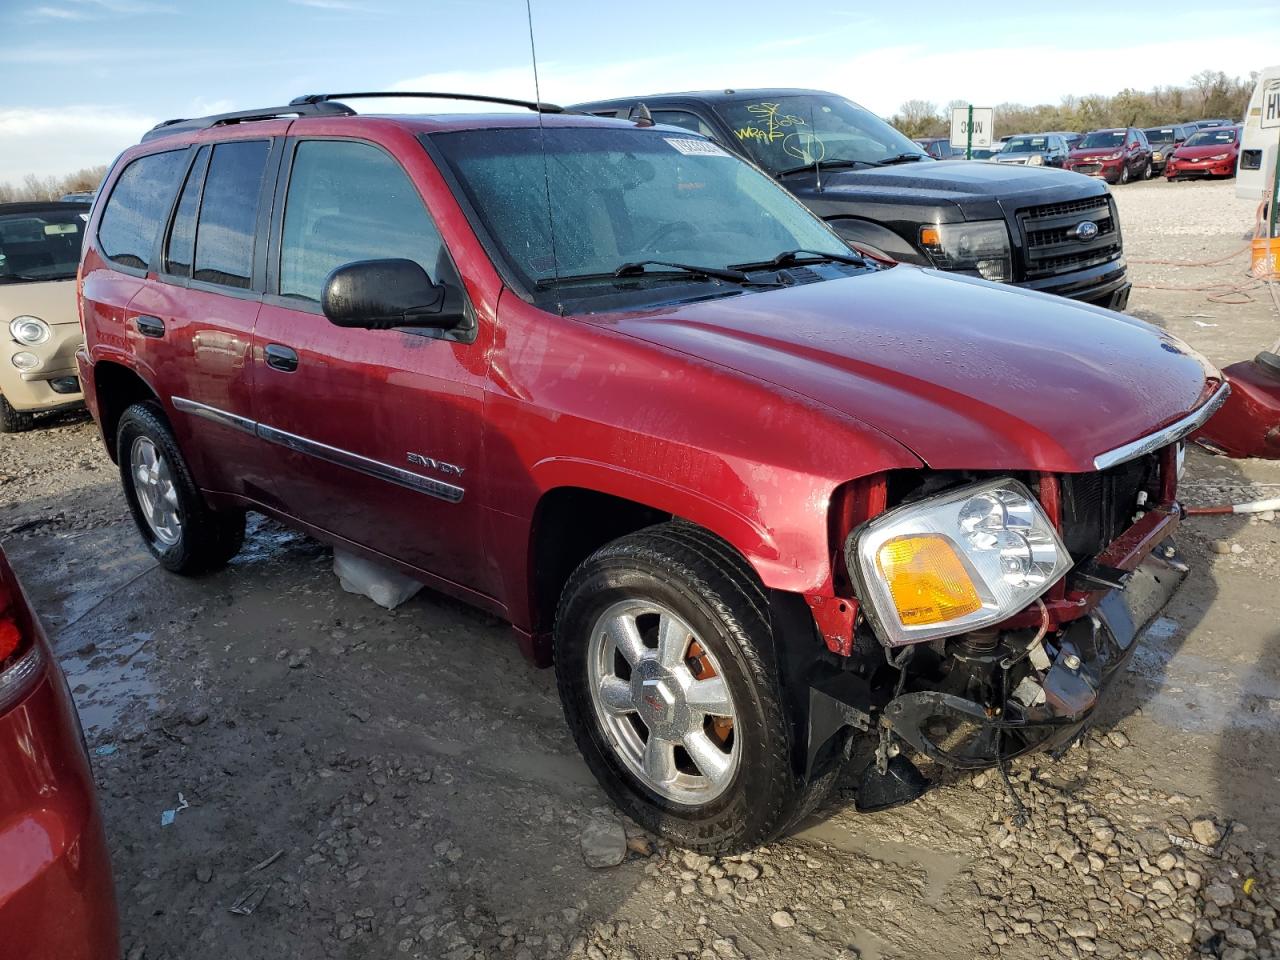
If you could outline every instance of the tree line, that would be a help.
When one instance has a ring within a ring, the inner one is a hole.
[[[107,171],[107,165],[98,165],[61,176],[43,176],[28,174],[19,184],[0,183],[0,203],[57,200],[68,193],[91,192],[97,189]]]
[[[1140,128],[1207,118],[1242,119],[1258,77],[1256,70],[1247,78],[1230,78],[1220,71],[1204,70],[1192,77],[1186,86],[1157,87],[1147,92],[1127,88],[1110,97],[1101,95],[1065,96],[1058,105],[1046,104],[1031,106],[1008,102],[995,105],[996,136],[1057,130],[1086,132],[1098,128],[1135,126]],[[967,107],[967,101],[954,100],[940,111],[936,103],[920,100],[908,100],[889,121],[909,138],[948,136],[952,107]]]

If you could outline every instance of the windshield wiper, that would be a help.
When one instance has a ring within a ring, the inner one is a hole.
[[[771,259],[766,261],[744,263],[734,265],[737,269],[750,270],[778,269],[800,263],[803,256],[805,263],[826,261],[866,267],[867,263],[865,258],[857,254],[841,254],[801,248],[781,252]]]
[[[874,166],[885,166],[918,161],[926,159],[928,155],[921,153],[902,153],[876,162]]]
[[[656,260],[643,260],[624,263],[614,270],[613,275],[617,279],[645,275],[647,266],[666,267],[693,278],[709,278],[746,285],[778,285],[773,281],[755,281],[740,269],[709,267]]]
[[[573,275],[541,279],[537,284],[537,288],[544,289],[559,285],[639,278],[658,280],[719,280],[744,285],[779,286],[778,282],[754,280],[738,269],[707,267],[656,260],[644,260],[624,263],[609,272]],[[671,268],[661,272],[647,273],[646,266],[658,266]]]
[[[775,175],[778,179],[794,174],[807,171],[811,171],[818,167],[824,170],[826,169],[843,168],[855,166],[874,166],[870,161],[851,159],[835,159],[831,160],[821,160],[818,164],[810,163],[779,171]]]

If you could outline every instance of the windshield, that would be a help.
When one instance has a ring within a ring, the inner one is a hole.
[[[43,280],[67,279],[76,276],[84,227],[88,213],[73,209],[13,213],[0,213],[0,279]]]
[[[1173,143],[1175,139],[1175,130],[1172,128],[1152,128],[1144,131],[1149,142],[1153,144]]]
[[[1125,131],[1100,131],[1087,134],[1076,146],[1081,149],[1088,149],[1120,147],[1124,144],[1126,135]]]
[[[1039,137],[1014,137],[1005,144],[1002,152],[1007,153],[1040,152],[1049,150],[1047,137],[1037,136]]]
[[[1229,145],[1236,141],[1236,131],[1232,128],[1215,128],[1203,130],[1194,134],[1185,141],[1185,146]]]
[[[791,96],[720,104],[717,109],[753,161],[774,174],[813,164],[815,160],[825,163],[849,161],[870,166],[903,155],[927,157],[919,146],[875,115],[845,99],[832,96]]]
[[[528,286],[553,286],[569,278],[599,275],[601,284],[613,283],[613,272],[627,263],[658,260],[714,268],[770,260],[782,252],[799,249],[849,257],[849,248],[777,183],[710,141],[691,135],[646,128],[546,127],[546,171],[537,128],[488,129],[434,134],[430,142],[440,150],[503,258]]]

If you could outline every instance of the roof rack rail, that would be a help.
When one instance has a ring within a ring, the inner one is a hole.
[[[142,142],[180,133],[202,130],[217,126],[287,117],[297,117],[314,115],[353,116],[355,111],[341,103],[295,101],[289,105],[231,112],[190,119],[179,118],[161,122],[143,135]]]
[[[564,108],[555,104],[492,96],[443,92],[386,91],[384,92],[361,92],[305,95],[295,98],[291,101],[291,105],[319,105],[327,102],[351,99],[392,98],[449,99],[517,106],[543,113],[565,113]]]

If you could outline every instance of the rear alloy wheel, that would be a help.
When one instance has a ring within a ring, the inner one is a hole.
[[[1142,179],[1144,180],[1151,180],[1153,173],[1153,166],[1149,161],[1145,166]]]
[[[583,562],[564,588],[556,616],[554,650],[557,681],[567,720],[587,764],[618,806],[644,827],[684,847],[721,854],[749,849],[778,836],[819,804],[837,779],[839,763],[813,783],[796,774],[799,726],[778,679],[766,594],[748,563],[726,543],[703,529],[681,522],[653,526],[609,543]]]
[[[238,552],[243,542],[245,515],[211,510],[195,484],[167,421],[153,405],[141,403],[129,407],[121,417],[117,429],[117,458],[126,497],[137,526],[149,550],[166,569],[179,574],[196,574],[219,568]]]
[[[1129,168],[1127,163],[1122,163],[1119,179],[1119,184],[1127,184],[1130,180],[1131,176]]]
[[[0,433],[14,433],[28,431],[33,425],[35,417],[30,413],[17,410],[0,394]]]

